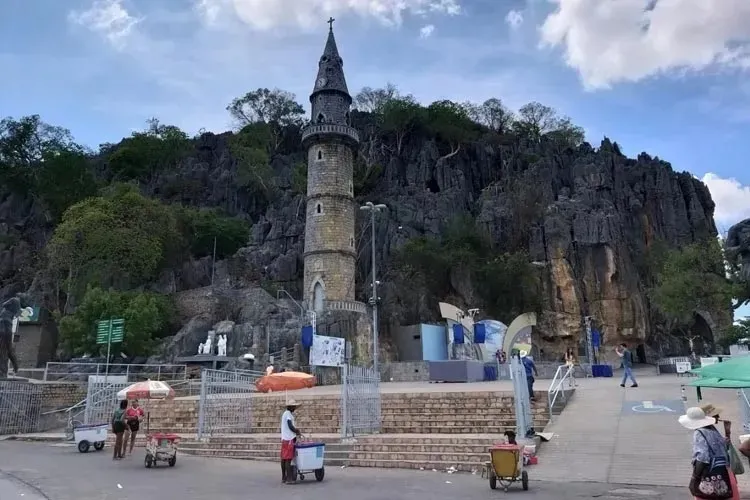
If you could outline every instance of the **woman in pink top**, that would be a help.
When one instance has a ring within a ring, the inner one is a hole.
[[[129,453],[132,454],[136,438],[140,425],[140,421],[144,415],[144,411],[139,405],[138,400],[133,400],[130,407],[125,411],[125,420],[130,431],[129,436],[130,442]],[[122,449],[124,455],[124,451],[127,447],[128,437],[126,437]]]

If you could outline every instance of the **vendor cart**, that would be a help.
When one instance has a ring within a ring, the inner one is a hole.
[[[177,445],[179,441],[179,436],[175,434],[155,433],[147,436],[147,440],[145,460],[145,468],[155,467],[158,462],[166,462],[171,467],[175,467],[177,456]]]
[[[176,464],[177,452],[177,446],[180,438],[177,434],[165,433],[149,433],[149,419],[147,414],[147,436],[146,453],[144,462],[147,469],[156,466],[158,462],[166,462],[171,468]],[[175,395],[174,391],[169,385],[162,381],[149,380],[135,383],[118,392],[118,399],[158,400],[173,399]]]
[[[92,445],[97,452],[103,449],[106,441],[109,424],[103,424],[84,425],[76,425],[73,429],[74,440],[76,443],[78,451],[82,453],[87,453]]]
[[[523,469],[522,452],[522,447],[516,444],[502,444],[494,446],[489,450],[490,456],[490,462],[486,463],[490,488],[494,490],[497,488],[498,484],[507,492],[510,486],[520,480],[523,491],[528,491],[528,473]]]
[[[325,474],[324,464],[325,444],[321,442],[299,442],[295,444],[295,457],[292,466],[292,478],[299,477],[300,481],[305,479],[305,474],[313,474],[318,482],[323,481]]]

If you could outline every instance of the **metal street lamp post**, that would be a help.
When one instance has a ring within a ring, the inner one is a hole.
[[[373,347],[373,365],[374,369],[378,374],[378,300],[377,287],[379,283],[376,277],[376,239],[375,222],[377,213],[388,208],[383,204],[374,204],[371,202],[366,202],[359,210],[370,211],[371,221],[371,249],[372,281],[371,285],[372,289],[372,294],[369,301],[372,308]]]

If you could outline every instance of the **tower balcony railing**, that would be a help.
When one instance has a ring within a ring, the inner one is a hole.
[[[330,310],[347,311],[355,312],[363,314],[367,313],[367,307],[365,303],[354,301],[325,300],[325,307]]]
[[[314,136],[319,135],[339,135],[359,143],[359,135],[356,129],[347,125],[326,123],[310,124],[302,130],[302,141],[303,143]]]

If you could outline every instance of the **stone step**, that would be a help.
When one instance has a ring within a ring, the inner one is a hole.
[[[259,456],[236,450],[212,449],[197,449],[193,450],[179,450],[188,455],[195,456],[199,456],[215,458],[247,460],[269,462],[279,462],[279,451],[277,451],[273,457],[269,456]],[[340,467],[347,466],[349,461],[345,458],[329,458],[326,456],[324,460],[324,466],[329,467]]]
[[[325,456],[326,462],[333,461],[341,462],[354,461],[386,461],[428,463],[470,463],[480,465],[489,459],[489,455],[487,451],[476,453],[464,453],[460,452],[442,453],[414,452],[386,452],[330,451],[326,447]],[[188,454],[213,456],[218,455],[229,456],[241,459],[251,458],[255,460],[278,461],[280,450],[278,444],[275,449],[252,449],[200,446],[202,447],[181,447],[180,451]]]

